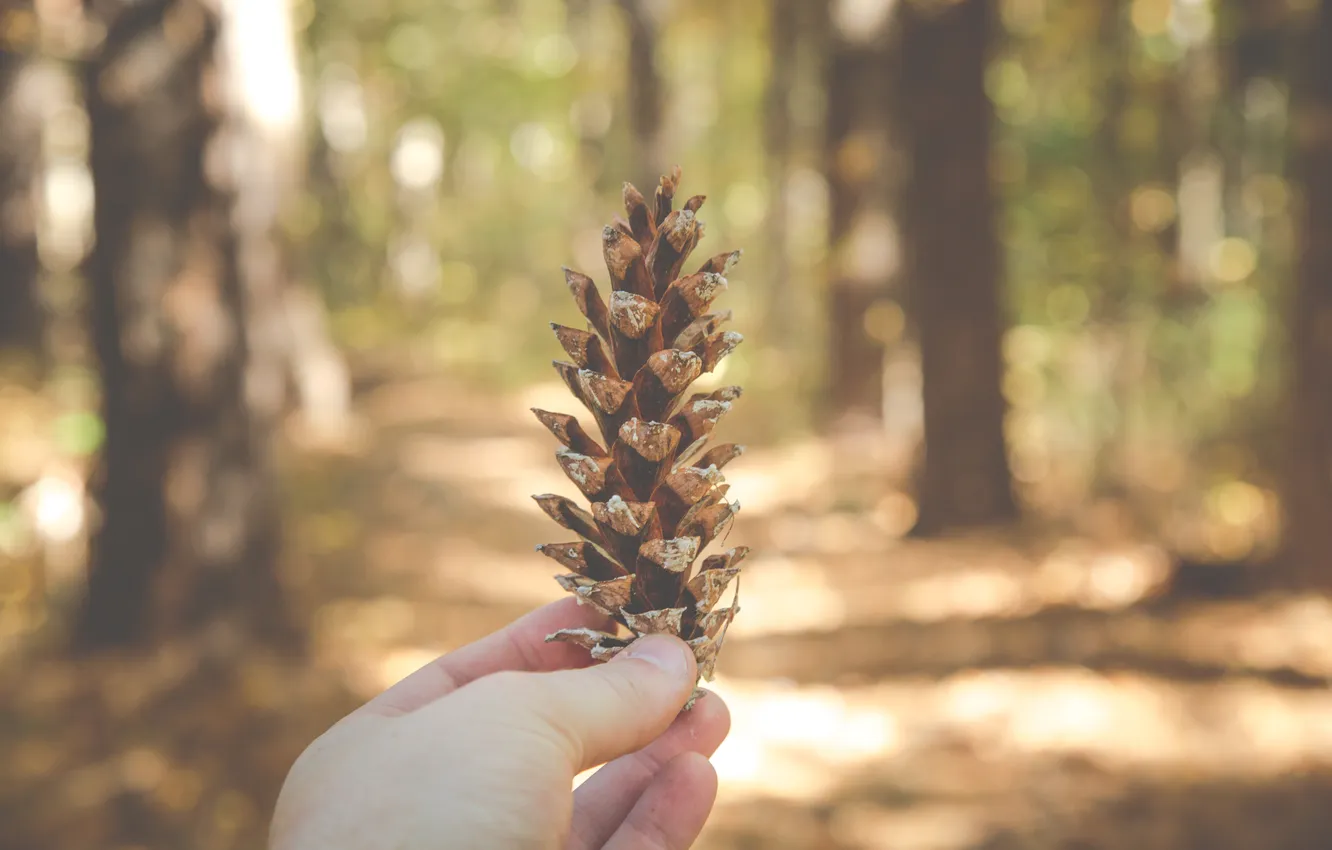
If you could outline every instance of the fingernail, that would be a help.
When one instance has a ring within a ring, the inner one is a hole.
[[[682,679],[687,677],[689,672],[689,661],[688,648],[680,640],[662,635],[648,635],[638,639],[616,658],[635,658],[648,661],[674,677]]]

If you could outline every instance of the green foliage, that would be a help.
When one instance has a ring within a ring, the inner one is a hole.
[[[510,386],[548,377],[546,364],[554,349],[543,331],[546,321],[574,322],[576,315],[559,280],[561,264],[601,273],[599,229],[619,207],[620,183],[633,162],[626,112],[625,47],[620,16],[613,4],[589,3],[576,8],[561,1],[426,3],[398,0],[374,5],[329,2],[304,10],[305,71],[309,82],[316,181],[299,220],[307,272],[329,299],[341,340],[359,351],[406,345],[423,368],[441,368]],[[671,155],[685,167],[689,189],[709,192],[707,249],[716,251],[744,241],[751,249],[732,291],[736,313],[758,314],[763,264],[753,244],[765,211],[760,131],[766,56],[761,34],[740,24],[762,8],[753,1],[716,8],[700,3],[680,9],[664,32],[657,63],[666,83]]]
[[[1230,457],[1238,445],[1254,457],[1244,472],[1274,468],[1271,434],[1281,384],[1280,293],[1291,267],[1289,189],[1284,180],[1284,90],[1273,79],[1231,80],[1236,25],[1230,7],[1220,2],[1176,6],[1157,0],[1100,5],[1074,0],[1008,0],[1000,5],[1006,36],[994,52],[987,87],[999,120],[992,169],[1002,193],[1010,339],[1005,387],[1014,411],[1010,435],[1016,471],[1030,498],[1071,519],[1089,494],[1129,493],[1152,522],[1171,526],[1188,493],[1219,486],[1213,457]],[[600,274],[598,229],[618,207],[619,183],[635,166],[627,113],[627,40],[616,3],[552,0],[306,2],[300,8],[310,93],[314,184],[299,220],[308,273],[328,299],[340,339],[354,352],[403,352],[415,366],[509,387],[545,379],[553,346],[542,330],[545,321],[576,322],[557,271],[564,264]],[[685,168],[688,188],[709,193],[707,250],[742,245],[749,249],[728,297],[749,340],[732,360],[728,377],[749,382],[755,433],[779,435],[802,419],[767,415],[778,403],[808,411],[819,390],[821,315],[806,317],[811,334],[778,340],[764,324],[773,262],[762,232],[773,202],[764,159],[764,97],[771,64],[759,0],[720,4],[691,0],[670,4],[655,58],[666,96],[667,148]],[[818,304],[823,254],[822,182],[804,180],[796,226],[790,257],[798,286]],[[816,129],[795,146],[800,177],[819,173],[822,142]],[[823,81],[807,71],[796,89],[819,94]],[[1193,458],[1181,469],[1164,458]],[[1249,482],[1270,489],[1270,474]]]
[[[995,168],[1005,192],[1010,314],[1023,333],[1042,340],[1041,365],[1010,361],[1009,368],[1036,369],[1042,392],[1010,380],[1010,399],[1024,428],[1015,429],[1015,454],[1044,457],[1057,452],[1061,465],[1079,466],[1094,492],[1129,491],[1145,515],[1159,509],[1167,529],[1194,510],[1184,493],[1208,491],[1240,475],[1267,489],[1278,458],[1272,438],[1282,373],[1276,334],[1290,267],[1288,210],[1273,201],[1285,196],[1281,93],[1273,81],[1260,79],[1239,90],[1221,72],[1233,58],[1233,42],[1216,35],[1213,4],[1196,4],[1191,18],[1168,4],[1135,0],[1116,18],[1103,3],[1008,1],[1004,9],[1011,36],[991,71],[989,89],[1002,125]],[[1219,471],[1217,458],[1232,455],[1237,447],[1256,461]],[[1179,472],[1160,460],[1172,456],[1190,459]],[[1071,441],[1045,446],[1052,433]]]
[[[101,418],[94,412],[85,410],[66,413],[57,417],[53,423],[55,447],[64,454],[75,456],[90,456],[100,448],[105,436],[105,428]]]

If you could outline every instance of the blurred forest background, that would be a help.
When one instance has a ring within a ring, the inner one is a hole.
[[[530,547],[551,533],[528,493],[570,492],[528,407],[569,410],[545,323],[579,324],[559,266],[604,278],[600,230],[619,209],[623,179],[649,191],[669,165],[683,165],[685,194],[707,193],[704,255],[744,248],[723,303],[746,339],[714,378],[746,388],[722,429],[750,450],[726,472],[743,507],[732,539],[756,547],[716,687],[734,708],[735,732],[715,758],[723,791],[702,847],[958,850],[1332,847],[1332,305],[1332,0],[252,0],[0,0],[0,848],[260,848],[275,793],[293,757],[337,716],[421,663],[561,594]]]

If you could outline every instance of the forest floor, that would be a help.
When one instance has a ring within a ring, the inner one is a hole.
[[[742,511],[729,543],[752,545],[736,619],[713,686],[733,709],[733,734],[714,759],[722,781],[718,807],[700,848],[827,848],[831,850],[1207,850],[1332,848],[1332,601],[1320,597],[1190,600],[1161,595],[1170,567],[1163,553],[1140,541],[1091,541],[1016,529],[938,541],[903,540],[902,506],[890,496],[853,509],[822,496],[859,483],[837,479],[833,448],[809,440],[753,450],[727,470]],[[259,849],[274,796],[290,762],[315,735],[361,700],[442,651],[456,647],[561,594],[532,545],[561,538],[527,496],[571,489],[551,457],[555,444],[526,408],[565,404],[561,389],[540,386],[499,401],[433,380],[368,387],[357,399],[357,431],[335,445],[313,446],[295,429],[285,461],[290,508],[288,578],[311,625],[309,659],[297,664],[226,641],[170,647],[156,656],[71,660],[59,652],[59,612],[0,656],[0,848]]]

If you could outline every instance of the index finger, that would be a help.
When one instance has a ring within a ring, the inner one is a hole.
[[[569,643],[545,643],[545,637],[559,629],[584,627],[607,631],[613,626],[609,618],[590,606],[580,605],[576,599],[569,597],[535,610],[502,629],[434,660],[395,684],[362,707],[363,711],[384,716],[394,716],[411,712],[481,677],[500,671],[519,671],[542,672],[585,667],[592,663],[587,650]]]

